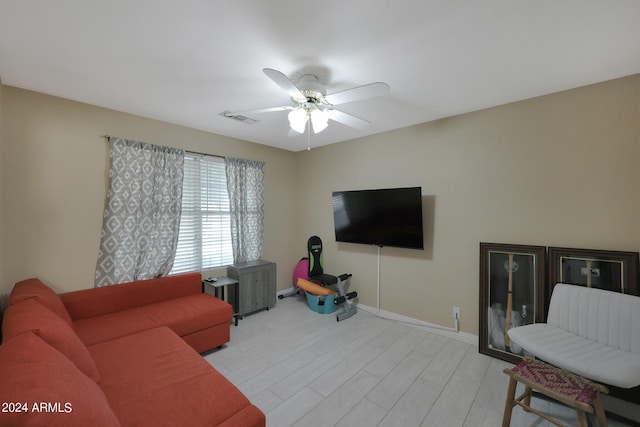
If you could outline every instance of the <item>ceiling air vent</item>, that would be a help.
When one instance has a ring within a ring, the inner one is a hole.
[[[218,115],[231,119],[236,120],[249,125],[258,122],[257,120],[253,119],[250,118],[240,114],[236,114],[231,112],[227,110],[226,110],[221,113]]]

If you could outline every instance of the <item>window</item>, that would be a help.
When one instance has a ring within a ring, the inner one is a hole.
[[[189,153],[185,153],[184,164],[184,174],[181,217],[177,249],[173,267],[170,274],[192,271],[201,271],[226,265],[233,264],[233,254],[230,227],[230,212],[224,158]]]

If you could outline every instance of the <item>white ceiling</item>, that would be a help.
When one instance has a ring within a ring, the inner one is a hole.
[[[327,94],[381,80],[392,87],[388,96],[341,105],[341,110],[372,122],[372,126],[363,132],[332,121],[324,132],[311,136],[311,147],[324,145],[633,74],[640,73],[640,0],[327,0],[323,1],[285,0],[0,0],[0,77],[5,85],[15,86],[293,151],[307,149],[307,134],[289,138],[286,111],[251,115],[258,123],[249,125],[218,116],[223,110],[240,111],[292,104],[286,93],[262,73],[263,68],[278,69],[294,80],[305,72],[315,72],[327,86]]]

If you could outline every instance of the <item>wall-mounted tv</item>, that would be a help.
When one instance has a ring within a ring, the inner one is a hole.
[[[350,191],[337,191],[332,193],[335,233],[336,241],[354,243],[415,249],[424,249],[421,187],[379,189]]]

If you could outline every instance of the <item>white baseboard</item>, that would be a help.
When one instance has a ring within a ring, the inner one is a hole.
[[[456,332],[454,327],[447,327],[423,321],[380,309],[379,314],[377,308],[358,303],[357,304],[357,308],[358,308],[382,318],[401,322],[413,325],[427,328],[431,331],[440,335],[474,345],[478,346],[478,337],[479,336],[462,332]],[[294,290],[294,286],[286,289],[278,291],[276,295],[286,295],[290,293]]]
[[[383,310],[379,310],[379,314],[377,308],[361,304],[357,304],[358,308],[371,313],[377,316],[385,319],[397,321],[413,325],[427,328],[432,332],[476,346],[478,345],[478,337],[479,336],[462,332],[456,332],[454,327],[447,327],[404,316],[399,314]]]

